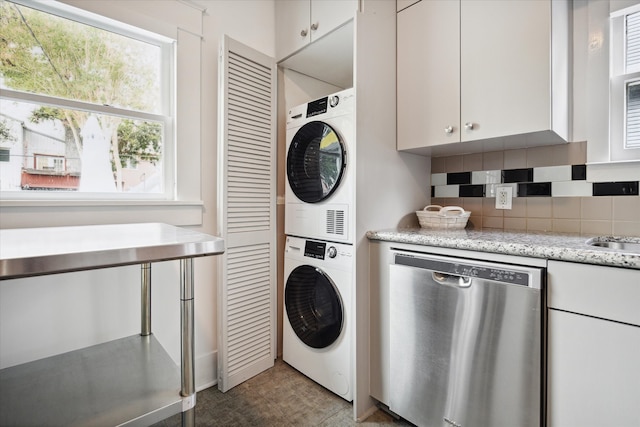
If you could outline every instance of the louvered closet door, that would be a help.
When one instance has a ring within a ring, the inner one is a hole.
[[[220,260],[220,278],[218,292],[218,388],[224,392],[273,365],[276,354],[275,346],[276,316],[276,75],[276,68],[274,60],[225,36],[222,45],[220,58],[219,153],[219,213],[220,229],[226,242],[227,250]]]

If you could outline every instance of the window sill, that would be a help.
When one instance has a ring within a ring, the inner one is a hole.
[[[22,228],[52,226],[65,226],[116,223],[160,222],[178,226],[195,226],[202,225],[202,218],[204,207],[203,201],[129,200],[118,201],[104,200],[0,200],[0,228]]]

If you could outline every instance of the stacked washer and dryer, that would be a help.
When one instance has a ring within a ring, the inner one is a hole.
[[[300,372],[348,401],[353,401],[353,378],[352,355],[354,313],[352,300],[355,294],[354,272],[355,268],[354,233],[350,217],[354,213],[355,197],[355,168],[348,163],[349,153],[355,151],[355,95],[353,89],[348,89],[290,109],[288,113],[286,134],[287,154],[286,164],[287,180],[285,199],[285,232],[287,236],[284,258],[284,273],[283,360]]]

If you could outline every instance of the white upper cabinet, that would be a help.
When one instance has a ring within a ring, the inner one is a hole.
[[[404,9],[422,0],[396,0],[396,5],[397,11],[403,10]]]
[[[566,1],[524,0],[511,2],[480,0],[431,0],[418,2],[398,13],[398,149],[427,154],[509,148],[558,143],[568,140],[569,113],[569,7]],[[483,144],[450,144],[483,140]]]
[[[512,2],[496,1],[463,1],[461,11],[461,90],[464,96],[461,106],[462,141],[525,133],[548,129],[550,125],[551,111],[551,80],[550,76],[551,56],[551,7],[548,1],[533,0]],[[468,122],[472,124],[472,130],[467,129]]]
[[[357,0],[276,0],[276,55],[278,60],[284,59],[339,27],[354,17],[357,6]]]
[[[286,0],[279,0],[275,1],[276,13],[276,54],[278,61],[307,45],[311,39],[310,23],[311,9],[310,0],[298,0],[294,1]]]
[[[460,5],[459,1],[437,0],[420,2],[398,13],[397,20],[397,134],[399,149],[409,149],[460,141]]]

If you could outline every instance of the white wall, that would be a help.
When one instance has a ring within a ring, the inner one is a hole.
[[[595,178],[591,173],[618,174],[621,180],[638,180],[638,158],[632,163],[615,162],[616,156],[611,154],[621,150],[610,149],[610,144],[622,146],[622,141],[610,139],[609,113],[610,91],[610,45],[611,41],[609,13],[639,4],[639,0],[575,0],[574,5],[574,90],[581,98],[574,98],[574,126],[584,125],[587,137],[587,162],[595,165],[589,166],[587,172],[589,181]],[[580,100],[585,101],[586,107],[577,105]],[[580,71],[584,69],[586,73]]]
[[[140,326],[140,272],[137,266],[105,270],[64,274],[40,278],[19,279],[0,282],[0,368],[138,333]],[[216,235],[216,187],[218,46],[221,36],[225,34],[271,56],[275,53],[274,5],[272,0],[201,0],[196,3],[207,9],[199,22],[200,10],[180,2],[134,0],[116,3],[106,0],[65,0],[70,4],[107,14],[116,19],[136,19],[148,28],[165,34],[171,26],[202,34],[201,61],[186,65],[201,72],[201,97],[180,103],[183,117],[199,110],[199,129],[190,129],[188,135],[195,135],[200,142],[185,161],[196,162],[191,169],[200,173],[199,197],[202,207],[195,200],[196,212],[202,208],[201,222],[199,215],[191,215],[183,224],[194,224],[193,229]],[[212,384],[216,379],[217,328],[216,323],[216,258],[197,258],[195,262],[195,333],[196,385],[199,389]],[[0,228],[53,225],[65,225],[79,219],[86,223],[103,222],[110,217],[116,222],[157,221],[158,217],[151,209],[141,213],[137,210],[115,205],[104,208],[93,206],[66,207],[54,210],[31,206],[1,211]],[[152,330],[176,362],[180,362],[179,325],[179,265],[176,261],[153,264],[152,279]],[[164,214],[170,223],[172,216]]]
[[[369,277],[370,243],[366,236],[366,231],[404,227],[410,224],[417,225],[414,212],[430,202],[430,158],[396,151],[396,68],[394,60],[396,56],[396,6],[394,1],[364,1],[362,12],[356,15],[354,80],[357,107],[356,120],[356,217],[355,221],[356,239],[356,284],[353,310],[356,314],[355,354],[354,365],[356,381],[354,395],[354,417],[363,420],[376,409],[374,400],[370,396],[369,372],[370,354],[369,334],[370,320],[370,282]]]

